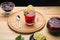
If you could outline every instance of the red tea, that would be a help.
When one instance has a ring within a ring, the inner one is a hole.
[[[33,25],[34,24],[35,16],[35,12],[31,12],[33,11],[30,12],[29,11],[25,17],[25,20],[27,25]]]

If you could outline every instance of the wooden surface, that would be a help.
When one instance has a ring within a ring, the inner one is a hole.
[[[42,29],[44,27],[45,23],[45,19],[43,15],[37,11],[34,12],[36,12],[35,15],[36,13],[35,17],[35,21],[34,25],[30,26],[27,26],[25,22],[24,10],[17,10],[19,11],[14,13],[16,14],[11,15],[8,19],[8,24],[11,29],[17,32],[24,33],[33,33],[37,31]],[[18,26],[18,22],[16,18],[18,14],[20,17],[20,24],[21,28],[19,27]]]
[[[8,27],[7,22],[8,17],[2,16],[1,16],[3,12],[4,14],[4,12],[0,7],[0,40],[15,40],[15,39],[19,34],[14,32],[15,31],[13,31]],[[52,17],[57,16],[55,17],[60,17],[60,7],[35,7],[35,9],[39,11],[39,12],[43,14],[46,20],[46,22]],[[48,31],[46,27],[46,24],[45,27],[40,31],[38,31],[46,35],[46,39],[49,40],[60,40],[60,36],[54,36],[48,33]],[[13,13],[17,11],[25,8],[26,7],[15,7],[13,11],[10,13]],[[27,34],[25,35],[21,34],[25,39],[25,40],[29,40],[29,38],[31,35],[32,34]]]

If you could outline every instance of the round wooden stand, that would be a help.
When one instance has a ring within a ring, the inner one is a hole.
[[[33,26],[30,26],[26,25],[25,20],[24,14],[24,10],[20,10],[17,12],[14,13],[16,14],[12,14],[8,19],[8,24],[10,28],[17,32],[24,33],[32,33],[37,31],[43,28],[45,24],[45,19],[42,14],[37,11],[36,12],[35,22]],[[18,22],[16,18],[18,14],[21,18],[20,19],[21,28],[18,27]]]

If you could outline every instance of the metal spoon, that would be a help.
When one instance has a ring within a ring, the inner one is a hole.
[[[20,22],[20,16],[18,14],[16,18],[18,22],[18,27],[21,27]]]

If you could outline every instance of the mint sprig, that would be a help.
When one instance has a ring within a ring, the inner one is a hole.
[[[24,36],[23,38],[20,34],[18,37],[17,36],[15,40],[24,40]]]
[[[26,16],[27,15],[27,11],[24,11],[24,15]]]

